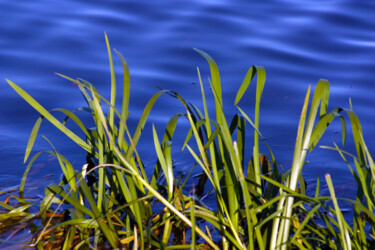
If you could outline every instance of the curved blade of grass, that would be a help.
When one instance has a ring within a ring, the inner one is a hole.
[[[215,100],[215,107],[216,111],[217,111],[221,110],[222,104],[222,97],[221,84],[219,71],[217,66],[215,62],[210,55],[209,55],[205,52],[196,48],[193,48],[194,50],[204,57],[207,61],[210,67],[211,75],[213,90],[217,97],[217,100]],[[217,118],[219,124],[220,122],[221,116],[217,112]]]
[[[259,131],[259,123],[260,107],[260,103],[261,97],[265,83],[266,78],[265,71],[263,67],[256,67],[257,75],[257,82],[256,95],[255,114],[255,118],[254,123],[256,130],[255,128],[254,135],[254,147],[253,151],[254,163],[254,167],[256,171],[255,173],[255,177],[257,185],[257,190],[260,194],[262,192],[261,189],[260,167],[259,158],[259,137],[257,131]]]
[[[105,32],[105,39],[107,47],[109,61],[110,65],[111,79],[111,99],[110,103],[111,103],[110,107],[109,120],[109,126],[111,130],[113,135],[114,135],[114,113],[116,98],[116,80],[113,62],[111,50],[107,35]],[[112,150],[112,146],[110,144],[110,150]]]
[[[249,69],[239,89],[235,100],[234,105],[237,105],[241,99],[250,84],[253,78],[257,73],[256,90],[255,115],[254,129],[255,127],[254,135],[254,142],[253,155],[254,163],[255,179],[257,186],[257,192],[262,194],[261,185],[260,171],[259,154],[259,139],[258,135],[259,127],[260,102],[262,93],[264,88],[266,77],[265,71],[263,67],[255,66],[249,67]]]
[[[174,181],[172,165],[170,160],[167,160],[167,156],[163,154],[163,150],[160,146],[159,140],[154,126],[153,124],[153,132],[154,144],[158,159],[159,162],[162,168],[167,182],[168,192],[168,200],[171,201],[173,194],[173,179]],[[170,149],[170,141],[165,141],[163,144],[167,146],[165,147]],[[166,144],[168,143],[169,145]]]
[[[190,140],[190,138],[191,138],[193,134],[193,130],[191,129],[190,129],[187,134],[183,145],[181,149],[183,151],[186,146]],[[203,126],[205,125],[206,121],[205,119],[201,119],[201,120],[196,121],[196,128],[199,129]],[[203,142],[203,137],[202,140]]]
[[[72,197],[76,197],[75,195],[78,190],[78,185],[77,187],[75,176],[75,172],[71,163],[58,153],[54,146],[50,141],[49,139],[44,136],[42,137],[50,144],[54,151],[54,154],[57,158],[63,172],[69,184],[73,191],[72,195],[74,196]]]
[[[67,164],[70,164],[68,167],[72,173],[74,171],[71,165],[68,160],[66,159],[61,155],[56,152],[57,151],[45,150],[47,151],[42,151],[38,152],[32,157],[27,166],[24,172],[20,185],[20,192],[23,193],[28,173],[31,167],[37,158],[43,153],[47,153],[53,155],[57,157],[63,162]],[[65,167],[62,167],[63,172],[65,173],[66,171]],[[66,176],[72,176],[68,174],[67,174]],[[51,142],[50,144],[52,145]]]
[[[256,69],[255,66],[251,66],[248,70],[242,83],[237,93],[235,100],[234,105],[237,105],[238,103],[242,98],[244,94],[252,80],[256,73]]]
[[[339,117],[341,122],[342,128],[342,139],[343,145],[345,144],[346,136],[346,124],[344,118],[338,113],[342,111],[343,110],[339,108],[334,110],[327,114],[323,115],[312,131],[311,138],[308,146],[310,153],[315,146],[316,146],[320,139],[323,135],[327,128],[333,120],[334,118]]]
[[[78,85],[81,92],[90,108],[93,110],[94,110],[93,100],[92,99],[88,93],[87,90],[93,91],[91,90],[93,89],[95,93],[98,93],[94,85],[93,85],[89,82],[83,79],[79,78],[78,78],[77,82],[79,83]],[[110,103],[109,101],[106,103]],[[100,98],[104,99],[103,97]]]
[[[28,143],[26,149],[24,160],[24,163],[26,163],[32,149],[37,135],[42,121],[44,117],[42,116],[40,117],[39,117],[35,123],[29,138]],[[65,109],[53,109],[50,111],[59,111],[63,113],[73,120],[90,139],[91,136],[84,125],[76,115],[70,111]],[[65,125],[64,122],[63,125]]]
[[[329,174],[326,174],[325,176],[329,190],[331,194],[332,200],[333,201],[336,214],[339,227],[341,236],[341,238],[340,238],[343,249],[346,250],[352,249],[351,244],[351,242],[349,234],[346,228],[346,223],[344,218],[339,207],[335,194],[335,193],[331,178]]]
[[[25,155],[24,158],[24,164],[26,163],[32,149],[37,135],[42,121],[43,120],[43,116],[40,116],[35,123],[31,132],[26,149]],[[23,191],[23,188],[22,189]]]
[[[99,112],[102,112],[100,104],[100,100],[98,96],[95,93],[93,89],[91,89],[92,94],[95,101],[96,99],[98,103],[99,104],[94,106],[94,118],[97,129],[98,135],[97,147],[98,151],[98,159],[99,165],[103,164],[105,160],[104,157],[104,153],[106,145],[105,143],[106,139],[104,131],[101,120],[99,116]],[[103,199],[105,190],[105,169],[101,167],[98,171],[98,198],[97,207],[100,213],[104,208],[106,211],[106,207],[103,203]],[[114,127],[110,125],[109,126],[113,129],[115,128]],[[112,149],[109,150],[112,151]]]
[[[138,167],[140,170],[144,179],[148,179],[147,175],[144,168],[143,164],[135,146],[133,142],[129,131],[126,125],[125,130],[126,131],[130,144],[130,145],[133,149],[135,154],[135,159],[132,157],[130,158],[130,162],[136,169],[136,165],[135,161],[137,159]],[[144,193],[142,186],[141,185],[140,190]]]
[[[63,113],[67,116],[64,120],[64,125],[68,118],[72,119],[79,127],[85,134],[90,140],[90,138],[91,136],[86,127],[80,119],[72,112],[66,109],[61,108],[58,108],[50,110],[53,111],[59,111]]]
[[[210,179],[211,183],[214,183],[214,181],[211,175],[211,173],[208,168],[204,165],[195,152],[191,149],[189,145],[187,145],[187,147],[189,151],[194,158],[197,163],[201,166],[206,175],[207,175],[208,179]]]
[[[258,130],[253,122],[245,112],[238,106],[237,107],[237,108],[245,119],[247,120],[256,131],[261,137],[262,139],[263,137],[259,130]]]
[[[367,160],[365,155],[363,146],[364,142],[363,141],[362,130],[361,125],[357,116],[352,109],[344,109],[344,110],[347,114],[351,122],[353,137],[354,140],[357,153],[357,155],[360,161],[367,165]]]
[[[207,107],[206,99],[203,84],[202,82],[200,72],[198,67],[197,70],[200,85],[201,89],[202,98],[204,109],[205,126],[207,134],[207,138],[210,138],[212,134],[211,128],[209,115]],[[215,184],[218,189],[216,191],[221,193],[219,176],[218,175],[217,163],[215,149],[214,144],[210,142],[207,142],[207,145],[211,145],[209,146],[211,161],[212,171],[214,179]],[[219,76],[216,76],[219,78],[218,81],[220,82]],[[216,63],[213,67],[215,68]]]
[[[133,141],[133,145],[136,147],[140,137],[143,129],[148,118],[148,116],[154,104],[159,97],[163,94],[169,91],[167,90],[161,90],[154,94],[147,104],[143,112],[136,129],[133,136],[132,141]],[[127,152],[126,153],[126,159],[129,159],[131,155],[132,155],[134,151],[133,147],[129,147]]]
[[[191,242],[191,246],[190,246],[192,250],[195,250],[196,248],[196,237],[195,228],[196,224],[195,219],[195,204],[194,199],[190,199],[192,200],[192,204],[190,206],[190,215],[192,226],[191,230],[192,230]]]
[[[123,77],[124,85],[123,83],[122,107],[120,121],[118,137],[118,145],[122,146],[122,140],[124,139],[125,131],[125,126],[127,117],[129,112],[128,107],[129,107],[130,89],[130,77],[128,65],[125,59],[122,54],[115,49],[114,51],[120,59],[122,65],[123,73]]]
[[[47,190],[48,189],[55,194],[57,194],[62,197],[65,201],[67,203],[71,204],[75,209],[79,210],[83,213],[91,217],[91,218],[95,218],[94,213],[84,206],[77,201],[67,193],[65,191],[61,186],[55,184],[51,184],[47,186]]]
[[[164,133],[163,140],[161,143],[162,147],[162,151],[164,152],[164,156],[166,154],[164,145],[168,145],[167,142],[171,142],[174,134],[178,119],[185,114],[180,113],[177,113],[172,116],[168,122]],[[156,183],[159,177],[160,173],[160,169],[161,165],[159,164],[157,164],[154,170],[153,176],[150,184],[155,188],[156,188]],[[163,168],[163,170],[166,175],[167,173]],[[173,180],[173,178],[170,179]],[[173,185],[173,184],[174,183],[170,184]],[[173,189],[170,190],[173,191]]]
[[[245,142],[246,124],[245,117],[236,115],[235,116],[232,121],[233,125],[233,126],[237,128],[237,142],[236,140],[238,151],[238,156],[240,160],[241,164],[241,166],[244,166],[245,146]],[[232,128],[232,123],[231,126]]]
[[[372,195],[374,190],[375,189],[371,188],[367,175],[367,169],[362,168],[361,164],[356,160],[358,159],[354,159],[354,164],[355,164],[358,175],[359,182],[358,184],[361,188],[364,195],[366,199],[365,198],[368,207],[371,212],[374,207],[374,203],[375,204],[374,200],[374,196]],[[359,200],[362,200],[362,197],[358,197]],[[359,196],[358,193],[357,196]]]
[[[58,73],[54,73],[57,75],[74,83],[78,85],[79,89],[87,103],[90,108],[93,109],[92,99],[91,98],[85,89],[86,88],[90,89],[89,88],[89,87],[91,84],[86,81],[82,79],[74,79],[65,75]],[[82,82],[82,83],[80,82],[81,80]]]
[[[34,99],[21,88],[10,80],[6,79],[6,80],[11,87],[28,103],[56,127],[60,130],[67,136],[84,149],[89,152],[91,152],[92,148],[92,146],[88,144],[74,133],[66,127],[53,116],[43,107]]]
[[[37,158],[44,152],[47,152],[45,151],[41,151],[37,153],[31,158],[31,159],[28,164],[25,170],[24,171],[21,181],[19,191],[22,195],[24,191],[24,188],[26,181],[28,173],[32,165]]]
[[[326,115],[329,93],[329,82],[326,80],[321,79],[318,82],[314,92],[313,98],[310,109],[306,125],[306,132],[304,133],[303,140],[303,144],[302,149],[307,151],[309,143],[311,139],[311,135],[313,130],[317,112],[319,107],[320,102],[321,103],[320,108],[320,116]],[[306,151],[304,154],[301,154],[301,162],[303,161],[305,154],[306,156]]]

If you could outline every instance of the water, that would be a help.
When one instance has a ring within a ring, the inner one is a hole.
[[[85,104],[77,88],[52,73],[59,72],[75,78],[80,77],[94,83],[100,92],[109,98],[110,80],[107,54],[103,32],[107,32],[112,47],[122,52],[129,64],[131,75],[131,116],[134,120],[139,117],[146,102],[156,91],[155,86],[177,91],[195,104],[200,105],[200,93],[197,81],[196,66],[200,67],[204,80],[210,75],[204,59],[191,48],[196,47],[206,51],[216,60],[222,75],[224,106],[230,117],[234,112],[233,103],[236,92],[248,68],[254,64],[264,66],[267,73],[267,80],[261,105],[261,131],[272,147],[277,160],[285,168],[290,168],[300,110],[308,84],[315,85],[321,77],[331,81],[331,100],[329,108],[348,107],[351,97],[354,109],[361,120],[366,141],[371,151],[375,149],[375,133],[372,126],[375,122],[375,81],[375,3],[371,1],[306,1],[302,4],[298,1],[265,1],[257,4],[246,1],[135,1],[11,1],[1,0],[0,5],[0,94],[0,188],[19,184],[24,169],[23,156],[29,134],[38,114],[23,101],[6,83],[4,78],[10,79],[21,86],[43,105],[49,109],[60,107],[72,110]],[[315,180],[329,171],[343,196],[353,194],[352,180],[336,153],[319,149],[309,157],[310,163],[303,171],[312,189]],[[42,127],[42,133],[52,140],[57,149],[66,156],[79,168],[84,162],[84,153],[46,122]],[[59,178],[60,172],[56,160],[45,156],[30,174],[30,183],[45,185]],[[161,135],[166,121],[173,113],[184,111],[177,102],[166,97],[154,108],[149,124],[155,123]],[[150,142],[151,126],[147,126],[141,150],[152,168],[154,163],[149,153],[153,148]],[[339,127],[337,121],[328,131],[322,144],[331,145],[333,140],[340,142]],[[240,106],[252,115],[254,91],[252,87]],[[190,167],[190,162],[183,157],[177,155],[176,162],[181,172]],[[51,149],[41,136],[36,143],[35,150]],[[115,59],[117,73],[121,71],[119,60]],[[347,148],[354,150],[349,138]],[[35,196],[43,194],[42,189]]]

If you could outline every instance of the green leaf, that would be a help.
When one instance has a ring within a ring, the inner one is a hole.
[[[11,87],[27,102],[43,116],[62,132],[76,143],[81,147],[88,152],[91,152],[92,148],[92,146],[88,144],[74,133],[66,127],[53,116],[43,107],[33,98],[28,94],[21,88],[10,80],[6,79],[6,80]]]
[[[112,132],[113,135],[114,133],[114,117],[116,98],[116,80],[113,62],[111,50],[107,35],[105,32],[105,39],[107,47],[109,61],[110,65],[111,79],[111,96],[109,120],[109,126]],[[110,146],[111,148],[112,151],[112,146]]]
[[[253,66],[251,66],[248,70],[242,83],[237,93],[235,100],[234,105],[237,105],[238,103],[242,98],[242,97],[247,89],[256,73],[256,68]]]
[[[42,116],[38,118],[33,127],[31,134],[30,134],[24,158],[24,164],[26,163],[32,149],[37,135],[42,121],[43,120],[43,116]]]
[[[122,65],[123,71],[123,77],[124,85],[123,83],[122,107],[120,121],[118,137],[118,144],[121,148],[122,142],[123,138],[124,140],[125,128],[126,120],[129,113],[128,107],[129,109],[130,88],[130,77],[128,65],[125,59],[121,53],[116,50],[114,50],[120,59]]]
[[[163,94],[169,91],[165,90],[162,90],[154,94],[145,107],[133,136],[132,140],[134,147],[136,147],[140,137],[143,129],[148,118],[150,112],[154,104],[159,97]],[[133,147],[129,147],[127,152],[126,153],[126,158],[129,159],[131,155],[132,155],[134,151]]]
[[[50,111],[59,111],[63,113],[67,116],[64,121],[64,125],[68,118],[72,119],[79,127],[85,134],[85,135],[90,139],[91,136],[86,127],[80,119],[72,112],[66,109],[60,108],[56,108],[58,109],[53,109]]]
[[[312,132],[311,137],[309,141],[308,148],[311,152],[314,147],[315,147],[326,130],[333,120],[334,118],[338,117],[342,118],[342,116],[338,113],[342,111],[342,109],[335,109],[329,113],[322,116],[319,121],[315,126]],[[344,119],[341,119],[342,128],[344,129],[346,128],[345,121]],[[343,141],[345,141],[345,138],[346,130],[342,131],[343,135]]]
[[[207,61],[210,67],[212,83],[212,90],[215,96],[216,96],[215,100],[216,118],[219,124],[220,122],[221,124],[221,116],[219,112],[222,108],[222,94],[221,87],[220,74],[217,66],[215,62],[210,55],[209,55],[205,52],[196,48],[194,48],[194,50],[203,56]]]

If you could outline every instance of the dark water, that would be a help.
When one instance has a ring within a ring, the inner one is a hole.
[[[375,149],[375,133],[373,127],[375,123],[375,3],[371,1],[303,1],[265,1],[261,2],[241,1],[107,1],[12,1],[0,0],[0,189],[19,184],[24,169],[23,156],[29,134],[38,114],[23,101],[6,83],[4,77],[17,83],[48,109],[59,107],[72,110],[85,104],[77,88],[52,73],[57,72],[74,77],[81,77],[95,84],[99,91],[109,98],[110,84],[109,68],[104,36],[104,30],[108,35],[112,47],[122,52],[128,62],[131,73],[131,118],[136,121],[147,101],[156,91],[155,86],[177,91],[200,107],[200,93],[197,81],[196,66],[200,68],[204,80],[210,75],[205,60],[191,49],[196,47],[206,51],[217,61],[222,77],[224,106],[230,118],[235,111],[233,104],[236,92],[248,68],[253,64],[265,66],[267,79],[261,106],[261,132],[272,146],[275,156],[284,168],[290,168],[299,115],[305,93],[309,84],[315,85],[321,77],[331,81],[331,108],[348,107],[350,98],[362,124],[366,141],[371,151]],[[310,163],[303,171],[310,183],[328,172],[332,175],[339,194],[346,195],[355,192],[347,168],[334,152],[319,149],[308,157]],[[42,133],[50,139],[61,153],[65,155],[79,168],[84,162],[84,153],[46,122],[42,127]],[[60,172],[56,159],[43,157],[30,172],[30,186],[44,185],[59,178]],[[164,96],[153,111],[149,124],[155,123],[161,136],[166,121],[173,113],[184,111],[176,101]],[[152,157],[151,127],[147,126],[140,151],[144,153],[147,164],[152,167],[154,163]],[[339,124],[335,123],[328,131],[322,144],[331,145],[333,140],[340,142]],[[254,91],[252,87],[240,106],[252,115]],[[176,156],[176,162],[181,171],[189,169],[191,162],[182,156]],[[36,143],[35,150],[51,149],[41,136]],[[115,61],[117,73],[122,72],[117,57]],[[349,137],[348,150],[354,151]],[[36,189],[35,196],[43,191]]]

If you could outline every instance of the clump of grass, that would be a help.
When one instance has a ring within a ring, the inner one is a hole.
[[[213,59],[205,52],[195,49],[209,63],[211,74],[210,85],[215,102],[215,118],[209,116],[204,89],[199,70],[197,71],[202,94],[203,110],[188,102],[175,91],[159,90],[148,102],[138,122],[135,132],[131,134],[127,125],[130,90],[130,78],[127,63],[123,56],[115,50],[121,62],[123,71],[123,89],[121,110],[116,110],[116,82],[111,49],[106,35],[111,75],[111,96],[109,100],[100,95],[92,84],[82,79],[73,79],[64,75],[59,75],[78,85],[88,106],[74,111],[63,109],[53,110],[67,115],[64,120],[60,121],[17,85],[9,80],[8,84],[24,99],[42,115],[32,129],[24,160],[27,166],[19,188],[22,195],[29,169],[42,153],[53,154],[57,159],[65,177],[60,183],[48,185],[39,212],[44,224],[33,240],[33,246],[40,248],[60,248],[65,249],[85,247],[180,249],[186,248],[241,249],[245,248],[252,249],[321,248],[344,249],[357,248],[370,249],[374,242],[375,219],[374,214],[375,166],[371,155],[364,141],[359,121],[352,109],[334,109],[328,113],[329,81],[320,80],[315,89],[309,112],[307,112],[311,89],[309,85],[302,109],[291,171],[281,173],[271,150],[261,135],[259,126],[261,97],[267,76],[263,67],[254,66],[250,67],[239,89],[234,103],[239,111],[230,121],[224,112],[219,71]],[[305,194],[305,183],[301,174],[307,152],[313,150],[330,123],[337,117],[341,120],[344,145],[346,138],[346,119],[341,115],[343,111],[347,113],[352,127],[357,156],[346,153],[336,145],[330,149],[337,151],[349,167],[358,185],[357,200],[342,199],[352,204],[354,211],[353,225],[349,225],[341,214],[330,177],[326,178],[332,196],[323,198],[319,193],[319,179],[314,198]],[[152,108],[160,96],[166,94],[181,102],[187,112],[171,115],[161,141],[153,125],[153,140],[157,157],[152,179],[147,177],[145,167],[137,150],[139,140]],[[52,143],[46,138],[53,149],[35,153],[30,160],[30,155],[41,124],[45,118],[86,151],[87,162],[79,171],[63,156],[56,151]],[[182,149],[188,150],[195,160],[192,169],[199,165],[202,171],[194,197],[183,192],[185,183],[194,181],[189,174],[180,182],[176,180],[172,165],[171,145],[179,119],[186,119],[191,126]],[[256,86],[254,121],[238,105],[252,81]],[[216,206],[215,210],[208,209],[199,199],[208,192],[203,188],[208,181],[211,186]],[[254,141],[250,143],[252,159],[245,163],[246,126],[253,132]],[[89,113],[96,125],[95,129],[86,127],[76,114],[77,110]],[[82,135],[75,134],[66,125],[66,120],[72,120],[82,131]],[[63,221],[53,221],[53,214],[66,214]],[[261,141],[266,144],[269,152],[260,152]],[[156,212],[156,203],[163,205],[162,212]],[[348,156],[353,159],[355,170],[349,165]],[[164,185],[159,179],[164,178]],[[316,223],[323,220],[323,225]]]

